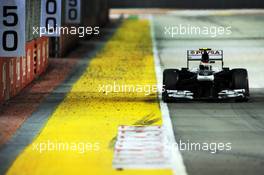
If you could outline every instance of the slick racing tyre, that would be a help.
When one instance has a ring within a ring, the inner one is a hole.
[[[245,97],[243,98],[239,98],[235,101],[240,102],[247,101],[249,96],[249,87],[248,78],[248,74],[246,69],[233,69],[232,72],[231,86],[233,86],[230,88],[235,89],[245,89]]]
[[[167,90],[175,90],[177,85],[177,83],[179,79],[179,72],[178,74],[179,70],[177,69],[165,69],[163,73],[163,83],[162,100],[165,102],[170,102],[170,100],[167,93]]]

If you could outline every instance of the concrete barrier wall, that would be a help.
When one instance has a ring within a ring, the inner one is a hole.
[[[264,8],[264,0],[110,0],[110,7],[115,8],[146,8],[144,7],[153,8],[184,8],[193,9],[206,8],[214,9],[235,8]]]
[[[81,24],[67,24],[65,21],[65,1],[61,1],[63,2],[62,9],[62,26],[67,27],[75,26],[76,27],[80,26],[83,27],[88,27],[103,26],[108,22],[109,16],[109,5],[108,0],[81,0]],[[50,41],[50,56],[53,57],[63,57],[66,55],[78,44],[79,40],[84,39],[79,37],[78,35],[68,35],[64,34],[66,35],[62,35],[58,38],[51,38]],[[84,38],[90,38],[91,36],[86,34]]]
[[[41,8],[41,0],[26,0],[26,44],[26,56],[24,57],[5,58],[1,57],[0,60],[0,104],[6,101],[20,93],[22,89],[31,83],[35,79],[47,70],[49,55],[53,57],[59,57],[64,56],[75,47],[80,39],[77,35],[62,35],[59,37],[41,37],[33,33],[32,26],[39,27],[40,22]],[[109,18],[109,5],[108,0],[82,0],[82,5],[81,24],[78,24],[82,27],[95,26],[103,26],[108,22]],[[62,26],[66,27],[66,26],[70,27],[74,24],[68,24],[64,21],[65,7],[65,1],[61,1],[63,2],[62,7]]]

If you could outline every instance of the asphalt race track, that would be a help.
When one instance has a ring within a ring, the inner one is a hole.
[[[264,171],[264,81],[264,35],[263,31],[264,25],[263,20],[264,14],[252,11],[239,12],[233,11],[180,11],[161,15],[155,15],[154,20],[155,36],[161,62],[164,68],[180,68],[186,66],[186,50],[207,47],[224,50],[225,67],[236,68],[244,68],[248,69],[251,95],[249,102],[245,103],[241,103],[227,102],[223,103],[211,102],[198,102],[172,103],[168,104],[170,115],[173,121],[174,131],[177,142],[192,143],[231,143],[232,150],[228,151],[217,151],[214,154],[209,151],[186,150],[182,152],[183,157],[188,174],[197,175],[221,175],[226,174],[261,175]],[[205,27],[216,26],[231,27],[232,34],[214,37],[206,35],[201,35],[189,34],[173,36],[165,33],[164,26],[178,26],[180,25]]]

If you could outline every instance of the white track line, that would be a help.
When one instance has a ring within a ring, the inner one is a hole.
[[[171,120],[167,104],[160,100],[160,106],[163,122],[163,126],[165,131],[168,138],[168,140],[172,149],[171,159],[172,161],[172,166],[173,174],[176,175],[187,175],[186,169],[183,160],[182,156],[177,146],[177,145],[174,134]],[[162,71],[158,54],[157,46],[156,44],[154,27],[153,16],[150,16],[151,29],[151,33],[153,48],[153,50],[155,65],[156,74],[159,92],[159,99],[161,99],[162,85]]]

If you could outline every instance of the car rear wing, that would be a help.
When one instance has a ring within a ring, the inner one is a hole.
[[[192,61],[201,61],[203,50],[187,50],[187,66],[189,69],[189,62]],[[222,68],[224,64],[223,57],[223,50],[207,50],[209,56],[209,60],[212,61],[221,61],[222,63]]]

